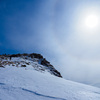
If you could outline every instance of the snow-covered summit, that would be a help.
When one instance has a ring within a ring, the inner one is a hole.
[[[94,86],[85,85],[80,83],[74,82],[60,78],[62,76],[55,77],[58,75],[60,75],[60,73],[45,59],[41,55],[37,54],[18,54],[14,55],[1,55],[0,58],[0,100],[100,100],[100,88],[92,87]],[[52,74],[54,75],[51,75]]]
[[[15,67],[24,67],[26,69],[32,69],[42,72],[46,72],[46,71],[58,77],[62,77],[60,73],[61,72],[59,72],[53,67],[54,66],[49,63],[51,62],[48,62],[45,58],[44,59],[42,55],[34,53],[30,54],[23,53],[25,54],[19,54],[5,55],[0,55],[0,67],[3,67],[4,68],[9,66],[12,67],[10,66]]]

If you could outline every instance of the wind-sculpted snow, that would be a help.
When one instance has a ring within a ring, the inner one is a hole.
[[[11,92],[17,91],[15,92],[19,91],[23,92],[27,93],[28,92],[33,95],[36,95],[38,97],[39,96],[45,99],[49,99],[52,100],[50,99],[55,100],[67,100],[65,99],[56,97],[48,96],[43,94],[37,93],[37,92],[26,89],[22,88],[18,88],[7,85],[3,83],[0,83],[0,89],[6,92],[7,92],[7,91],[11,93]],[[23,90],[24,91],[22,91],[22,90]],[[12,93],[12,94],[13,94],[14,93]],[[15,97],[15,99],[16,99],[16,98]],[[1,99],[0,98],[0,100],[1,100]]]
[[[100,100],[100,89],[95,87],[90,86],[78,83],[66,80],[62,78],[57,77],[47,72],[43,73],[41,73],[35,70],[29,69],[27,69],[27,70],[22,67],[11,67],[9,66],[5,68],[0,68],[0,100]]]
[[[54,100],[52,99],[57,100],[66,100],[66,99],[55,97],[49,96],[42,94],[40,94],[36,92],[22,88],[22,90],[29,92],[38,96],[45,97],[48,99],[51,99]]]

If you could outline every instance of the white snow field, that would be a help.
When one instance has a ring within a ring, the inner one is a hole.
[[[32,69],[31,68],[27,69],[19,67],[18,68],[13,66],[9,66],[5,68],[0,68],[0,100],[100,100],[100,89],[95,87],[90,86],[78,83],[66,80],[62,78],[60,78],[50,74],[49,72],[42,73]]]

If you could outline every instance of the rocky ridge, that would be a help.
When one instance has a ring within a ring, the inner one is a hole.
[[[9,66],[18,67],[22,67],[26,69],[30,69],[28,68],[33,69],[41,72],[45,72],[46,71],[52,74],[53,75],[54,75],[58,77],[62,77],[60,73],[61,72],[59,72],[55,69],[53,65],[49,64],[51,63],[49,62],[44,58],[43,57],[41,54],[37,54],[35,53],[29,54],[25,53],[23,54],[14,54],[8,55],[10,54],[6,55],[7,54],[3,55],[0,55],[0,67],[4,68]]]

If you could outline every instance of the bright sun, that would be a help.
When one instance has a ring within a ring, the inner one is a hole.
[[[98,25],[98,16],[96,15],[90,14],[92,15],[88,15],[85,19],[85,24],[87,28],[96,28]]]
[[[77,35],[80,40],[84,42],[82,43],[85,43],[91,45],[98,45],[98,41],[100,41],[99,39],[100,35],[100,27],[99,29],[100,25],[100,13],[99,9],[100,9],[99,7],[94,7],[90,6],[92,7],[86,7],[88,8],[83,7],[83,8],[79,10],[80,9],[76,10],[76,13],[74,13],[78,16],[76,16],[74,21],[72,22],[75,23],[74,25],[75,33],[73,34]]]

